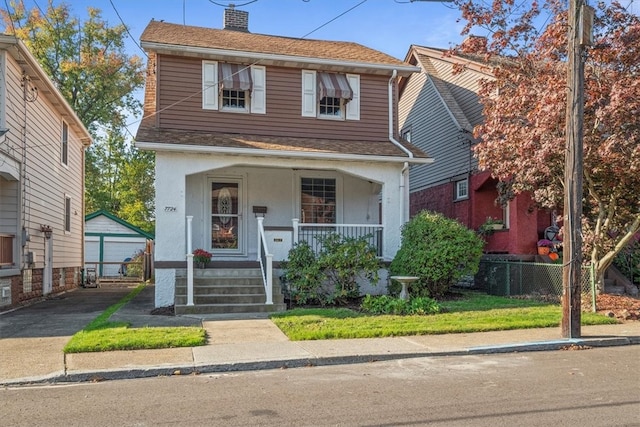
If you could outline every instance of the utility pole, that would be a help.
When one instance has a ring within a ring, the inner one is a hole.
[[[594,10],[585,4],[584,0],[569,0],[568,23],[568,62],[567,83],[568,87],[566,117],[566,140],[564,186],[565,195],[564,200],[565,227],[563,276],[562,321],[562,336],[566,338],[579,338],[581,334],[582,237],[581,228],[583,188],[583,125],[584,103],[584,46],[590,45]]]

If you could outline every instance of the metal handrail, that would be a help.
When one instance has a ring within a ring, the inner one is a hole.
[[[258,260],[260,263],[264,288],[265,288],[266,298],[265,304],[269,305],[273,305],[273,279],[272,275],[273,269],[273,254],[269,253],[268,247],[265,235],[263,220],[264,222],[264,217],[258,217]]]

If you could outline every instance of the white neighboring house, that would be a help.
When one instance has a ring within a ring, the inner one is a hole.
[[[85,149],[91,142],[90,134],[24,44],[12,36],[0,35],[0,307],[8,307],[47,295],[75,288],[80,284],[83,262],[84,214],[83,210]]]
[[[121,270],[122,262],[133,257],[137,253],[145,251],[148,240],[153,240],[153,235],[144,231],[139,228],[104,210],[100,210],[85,216],[85,268],[95,268],[99,277],[117,277],[124,273]]]
[[[276,263],[286,258],[293,242],[305,240],[315,245],[317,234],[336,232],[354,237],[368,235],[383,261],[392,260],[400,245],[400,228],[408,218],[408,166],[434,161],[419,149],[397,139],[397,78],[420,70],[408,63],[356,43],[298,39],[249,33],[247,13],[230,8],[225,11],[225,29],[203,28],[151,21],[140,38],[149,59],[145,95],[145,113],[136,138],[137,147],[156,152],[156,201],[155,306],[196,306],[191,311],[237,309],[238,302],[215,307],[220,295],[204,295],[204,278],[198,278],[194,304],[188,303],[188,245],[212,252],[216,274],[240,275],[239,268],[249,267],[259,259],[269,305],[269,256]],[[257,303],[246,310],[257,309]]]

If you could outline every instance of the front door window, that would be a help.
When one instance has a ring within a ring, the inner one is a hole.
[[[211,182],[211,245],[212,249],[222,249],[239,250],[239,242],[241,219],[239,208],[239,196],[240,186],[238,182]]]

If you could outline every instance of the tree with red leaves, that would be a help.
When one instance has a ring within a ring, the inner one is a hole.
[[[481,1],[456,0],[466,24],[462,35],[467,35],[479,28],[489,31],[489,38],[470,37],[457,49],[460,54],[470,54],[482,59],[493,71],[494,79],[483,81],[480,94],[486,120],[473,131],[480,142],[473,148],[481,170],[489,170],[501,183],[501,198],[503,202],[522,192],[529,192],[541,207],[562,209],[564,189],[565,121],[567,90],[567,16],[566,3],[558,0],[547,0],[542,7],[536,2],[514,4],[513,0],[495,1],[490,5]],[[600,3],[596,11],[593,46],[587,50],[585,69],[583,212],[582,224],[584,257],[594,263],[602,290],[604,272],[616,256],[640,231],[640,19],[615,2],[608,5]]]

